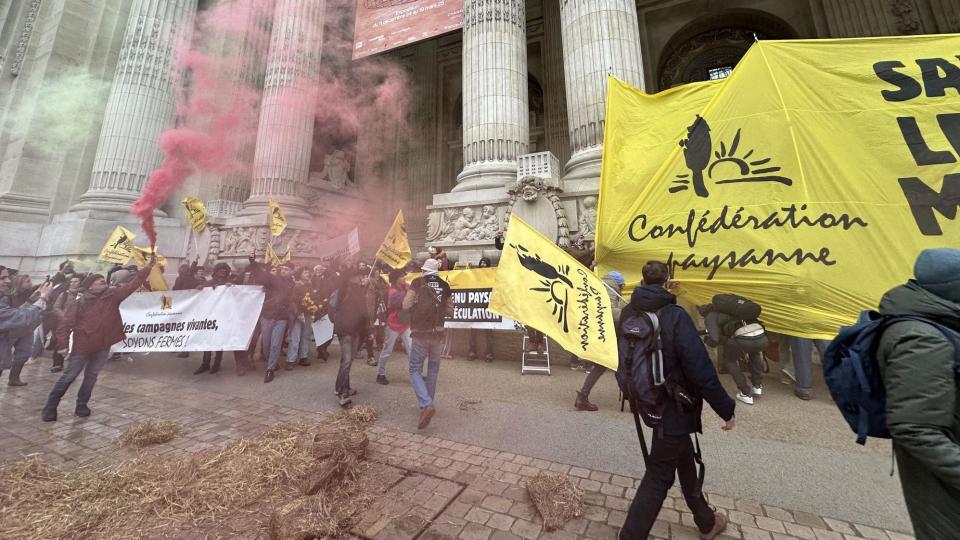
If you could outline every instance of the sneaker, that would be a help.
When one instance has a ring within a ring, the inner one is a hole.
[[[86,404],[77,404],[75,411],[75,415],[78,417],[88,417],[91,415],[91,411]]]
[[[311,366],[311,362],[307,358],[303,358],[298,361],[299,366],[305,366],[303,367]]]
[[[760,386],[755,386],[752,388],[752,392],[753,396],[762,396],[763,392],[763,388],[762,385]]]
[[[800,399],[806,401],[811,399],[812,395],[810,391],[805,390],[795,389],[794,395]]]
[[[785,368],[780,370],[780,371],[783,376],[781,380],[782,381],[785,379],[790,381],[795,384],[796,380],[795,375],[786,369]]]
[[[348,396],[340,396],[339,401],[338,400],[339,404],[342,408],[347,408],[351,405],[352,401],[350,397]]]
[[[44,409],[42,412],[42,422],[53,422],[57,420],[57,410],[50,410]]]
[[[701,531],[700,536],[701,540],[713,540],[726,530],[728,522],[728,518],[723,514],[719,512],[715,512],[715,523],[712,529],[705,533]]]
[[[421,412],[419,419],[418,425],[418,429],[425,429],[429,424],[431,420],[435,413],[435,407],[431,404],[424,408]]]
[[[753,397],[746,395],[742,393],[738,392],[737,396],[736,394],[736,399],[741,402],[748,405],[753,405],[754,401]]]
[[[286,362],[283,368],[287,371],[291,371],[295,369],[295,363],[293,362]]]
[[[569,367],[570,367],[571,370],[576,371],[580,369],[580,368],[579,364],[571,363]]]
[[[390,383],[389,382],[385,376],[386,375],[378,375],[376,379],[376,383],[383,385],[387,385]]]
[[[274,370],[269,369],[265,371],[264,383],[268,383],[274,380]]]
[[[366,360],[366,364],[371,367],[378,366],[378,361],[372,357],[371,357]]]

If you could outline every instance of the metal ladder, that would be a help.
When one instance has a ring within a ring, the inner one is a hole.
[[[544,373],[551,376],[549,340],[544,334],[544,353],[540,354],[533,352],[527,352],[527,343],[529,338],[524,332],[522,344],[522,359],[521,374],[524,375],[528,373]]]

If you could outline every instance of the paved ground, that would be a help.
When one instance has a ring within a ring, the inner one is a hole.
[[[360,391],[357,403],[371,403],[383,411],[375,447],[386,456],[405,457],[423,463],[425,475],[467,474],[456,481],[466,487],[455,501],[431,519],[435,529],[446,523],[448,534],[486,538],[499,527],[527,537],[538,527],[518,489],[508,510],[505,502],[492,498],[483,509],[486,496],[470,495],[474,490],[500,497],[536,469],[559,469],[582,478],[581,485],[590,492],[591,511],[563,534],[543,537],[606,536],[617,525],[643,467],[631,418],[619,410],[613,378],[603,378],[592,396],[602,409],[598,414],[573,411],[573,395],[584,375],[556,365],[553,376],[520,376],[518,364],[501,359],[492,363],[447,360],[441,371],[438,412],[429,429],[415,434],[416,411],[402,356],[397,353],[389,367],[390,386],[374,384],[375,369],[358,362],[354,367],[352,384]],[[762,530],[805,538],[843,538],[839,534],[901,538],[878,530],[910,531],[896,479],[889,477],[889,445],[859,448],[822,390],[817,401],[799,402],[771,376],[764,398],[754,407],[739,406],[737,432],[721,434],[717,417],[705,414],[707,433],[703,438],[708,488],[716,505],[728,509],[740,526],[733,536],[770,538]],[[125,424],[154,417],[173,418],[188,426],[188,437],[171,443],[170,451],[190,451],[221,443],[273,423],[336,409],[332,386],[337,367],[331,362],[281,373],[272,384],[262,384],[260,373],[235,378],[230,359],[219,375],[191,375],[200,358],[185,360],[154,353],[111,364],[103,374],[91,405],[96,414],[85,422],[68,417],[70,393],[61,408],[64,420],[53,425],[38,422],[39,410],[54,378],[46,370],[49,360],[33,361],[25,371],[31,386],[15,389],[0,385],[0,456],[39,451],[66,463],[80,462],[102,453]],[[683,522],[683,502],[668,500],[657,535],[680,537],[693,532],[669,521]],[[499,480],[491,492],[473,488],[479,480]]]

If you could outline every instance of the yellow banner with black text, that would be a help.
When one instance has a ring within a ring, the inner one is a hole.
[[[719,291],[739,294],[762,304],[764,321],[772,331],[813,338],[830,338],[862,310],[875,308],[885,290],[911,277],[914,258],[924,248],[960,245],[960,58],[960,34],[838,40],[763,41],[755,43],[727,80],[689,85],[650,95],[610,77],[596,242],[599,274],[617,269],[635,283],[646,260],[663,260],[669,264],[685,295],[703,304]]]

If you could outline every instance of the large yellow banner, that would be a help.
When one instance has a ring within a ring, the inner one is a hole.
[[[700,304],[719,292],[733,292],[761,303],[770,330],[806,337],[830,338],[862,310],[875,308],[884,291],[911,278],[913,260],[923,248],[960,245],[960,58],[960,34],[839,40],[766,41],[755,44],[726,81],[688,85],[652,95],[610,78],[596,242],[600,274],[616,269],[636,283],[643,264],[652,258],[669,262],[684,293]]]
[[[617,343],[610,298],[600,278],[555,244],[514,214],[510,218],[500,263],[496,270],[494,284],[489,303],[489,310],[530,326],[549,336],[565,349],[580,357],[616,370],[618,365]]]

